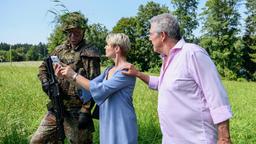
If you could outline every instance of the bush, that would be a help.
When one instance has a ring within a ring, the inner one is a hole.
[[[241,77],[237,79],[237,81],[242,82],[247,82],[247,79],[243,78],[242,79]]]
[[[229,80],[237,80],[237,74],[230,70],[231,69],[225,68],[224,69],[224,77]]]
[[[160,71],[161,67],[157,66],[153,66],[155,67],[151,67],[149,70],[150,73],[160,73]]]

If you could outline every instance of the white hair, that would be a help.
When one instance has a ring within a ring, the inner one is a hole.
[[[151,25],[154,24],[156,24],[156,32],[166,32],[170,38],[173,38],[177,40],[181,39],[181,36],[179,24],[177,20],[172,14],[168,13],[165,13],[158,15],[151,18],[150,21]]]

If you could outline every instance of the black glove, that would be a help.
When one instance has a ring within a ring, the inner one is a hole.
[[[94,132],[95,130],[92,118],[90,112],[86,113],[88,112],[84,113],[86,112],[80,112],[79,114],[78,127],[80,130],[83,129],[88,130],[90,132]]]

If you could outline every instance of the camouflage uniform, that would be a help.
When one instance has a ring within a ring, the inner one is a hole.
[[[60,90],[60,94],[63,99],[65,109],[64,124],[64,128],[65,134],[70,143],[81,144],[88,144],[92,143],[92,133],[94,129],[93,125],[90,130],[78,129],[78,122],[79,114],[81,107],[85,108],[85,109],[89,110],[91,105],[91,101],[87,102],[88,103],[83,104],[79,97],[79,91],[78,87],[74,84],[64,79],[58,79]],[[59,57],[59,58],[62,63],[70,65],[76,72],[85,77],[89,79],[92,79],[100,74],[100,63],[99,54],[96,48],[89,44],[87,44],[83,40],[76,48],[72,49],[69,43],[61,45],[56,48],[51,55],[55,55]],[[31,139],[31,143],[56,143],[56,126],[55,117],[53,114],[51,101],[48,105],[48,112],[43,119],[39,127]],[[47,71],[44,63],[43,62],[39,69],[39,79],[43,82],[47,77],[46,75]]]

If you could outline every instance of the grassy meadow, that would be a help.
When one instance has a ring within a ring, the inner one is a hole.
[[[26,144],[35,130],[36,130],[41,120],[46,112],[46,104],[48,99],[41,89],[40,82],[37,78],[38,68],[40,62],[23,62],[21,63],[0,63],[0,144]],[[255,107],[256,99],[256,83],[246,82],[223,81],[224,84],[228,92],[232,108],[233,114],[234,115],[230,122],[231,126],[231,135],[233,144],[256,144],[256,111]],[[160,131],[157,113],[157,92],[148,89],[146,85],[139,80],[137,80],[134,96],[134,101],[139,127],[139,144],[161,144],[161,131]],[[97,144],[99,143],[98,121],[95,121],[97,130],[94,134],[94,142]]]

